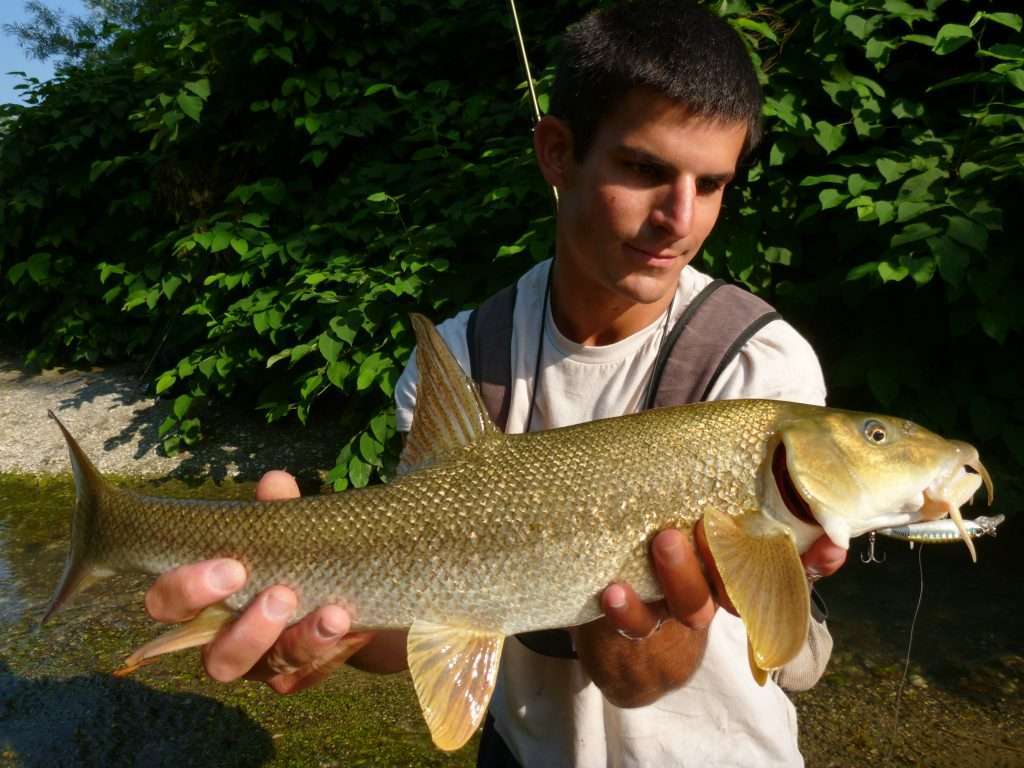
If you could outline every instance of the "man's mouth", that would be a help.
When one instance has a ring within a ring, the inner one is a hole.
[[[645,260],[668,263],[676,259],[678,254],[668,251],[653,251],[635,246],[627,243],[626,247]]]
[[[798,491],[788,471],[785,446],[780,440],[774,452],[772,462],[772,473],[780,496],[788,511],[796,518],[810,525],[818,526],[819,524],[815,518],[810,507]]]

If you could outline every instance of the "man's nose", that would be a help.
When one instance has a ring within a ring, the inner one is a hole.
[[[696,195],[695,180],[683,178],[674,182],[667,190],[665,196],[653,210],[651,218],[653,224],[671,235],[676,239],[681,239],[688,235],[692,228]]]

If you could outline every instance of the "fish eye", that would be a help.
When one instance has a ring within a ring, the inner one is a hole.
[[[881,422],[872,419],[865,422],[863,429],[864,436],[872,443],[877,445],[884,444],[887,439],[887,431],[885,427]]]

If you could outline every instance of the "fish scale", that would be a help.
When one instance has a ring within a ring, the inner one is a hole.
[[[454,460],[384,485],[326,496],[274,502],[172,500],[113,490],[97,526],[96,557],[108,567],[157,574],[184,563],[226,555],[240,559],[249,571],[248,585],[229,600],[228,607],[239,608],[268,586],[281,583],[295,588],[300,598],[299,614],[331,601],[350,607],[358,627],[407,627],[415,618],[452,620],[452,616],[507,633],[580,623],[600,615],[595,595],[612,580],[628,578],[646,599],[659,596],[645,550],[651,535],[670,524],[688,529],[712,502],[735,514],[756,504],[756,472],[764,457],[763,441],[758,441],[779,410],[771,401],[749,401],[744,404],[703,408],[700,422],[675,409],[546,432],[503,437],[500,448],[464,451]],[[624,442],[644,447],[623,453]]]

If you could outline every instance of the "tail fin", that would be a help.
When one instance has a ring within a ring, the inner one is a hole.
[[[66,440],[76,488],[76,499],[73,511],[70,548],[62,577],[41,621],[45,622],[71,598],[91,585],[114,573],[96,561],[91,549],[94,545],[96,519],[106,485],[98,471],[68,431],[51,410],[47,414],[56,422]]]

